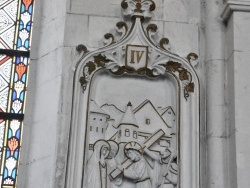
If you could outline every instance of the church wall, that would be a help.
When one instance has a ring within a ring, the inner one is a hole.
[[[228,71],[228,101],[229,107],[228,114],[229,136],[229,149],[230,159],[229,163],[230,173],[230,183],[234,185],[231,187],[245,187],[249,186],[250,182],[246,175],[250,173],[249,162],[247,162],[250,155],[250,150],[246,143],[250,142],[249,141],[249,133],[248,118],[250,110],[250,103],[248,97],[250,92],[249,83],[249,59],[250,55],[249,50],[250,37],[249,36],[250,28],[248,23],[250,18],[249,13],[245,12],[240,12],[234,11],[228,21],[228,41],[227,39],[228,46],[226,55]]]
[[[225,103],[224,99],[225,93],[225,66],[224,55],[225,47],[224,43],[225,35],[225,27],[220,16],[222,9],[223,5],[222,1],[211,0],[207,0],[205,3],[205,39],[206,37],[205,45],[206,83],[206,134],[207,144],[206,153],[207,151],[206,187],[211,188],[224,187],[228,187],[228,178],[227,174],[228,162],[228,158],[227,137],[224,135],[227,135],[227,129],[225,121]]]
[[[156,0],[156,10],[152,22],[157,24],[159,29],[157,40],[166,37],[170,40],[170,47],[172,52],[177,53],[184,57],[191,52],[199,54],[199,63],[196,68],[200,82],[200,98],[201,106],[200,110],[201,122],[200,132],[201,146],[200,158],[201,180],[201,187],[217,188],[221,187],[230,188],[240,187],[244,188],[249,185],[249,181],[245,174],[250,174],[248,163],[250,152],[246,145],[249,141],[247,119],[250,110],[248,101],[249,89],[249,67],[247,63],[249,58],[250,29],[248,25],[249,14],[240,12],[234,13],[226,25],[220,17],[223,5],[222,1],[210,0],[201,1],[197,0],[184,1],[180,0]],[[20,167],[18,178],[18,187],[33,188],[33,187],[60,188],[64,187],[66,172],[67,154],[72,102],[73,75],[79,55],[74,48],[79,44],[85,44],[90,51],[102,46],[103,34],[110,32],[114,33],[115,24],[123,19],[120,10],[120,1],[108,0],[81,0],[53,1],[36,1],[32,49],[26,112]]]
[[[18,178],[18,187],[32,188],[35,187],[54,187],[56,172],[61,168],[59,162],[56,162],[59,154],[57,149],[60,138],[60,132],[59,128],[64,126],[59,122],[63,120],[61,109],[61,99],[63,75],[62,73],[65,60],[64,54],[67,57],[63,47],[64,41],[65,3],[62,1],[36,1],[34,21],[33,35],[29,78],[26,111],[24,123],[24,130],[22,148]],[[67,139],[64,137],[64,144]],[[61,8],[57,8],[59,4]]]

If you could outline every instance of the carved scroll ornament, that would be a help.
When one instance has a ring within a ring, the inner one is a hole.
[[[180,132],[197,131],[199,120],[193,110],[198,111],[198,80],[194,68],[197,63],[198,56],[194,53],[189,53],[185,59],[170,51],[169,38],[163,38],[158,41],[154,40],[158,28],[156,24],[142,24],[152,16],[156,6],[152,0],[123,0],[121,3],[123,14],[131,19],[132,23],[131,29],[125,22],[117,22],[116,27],[117,35],[109,33],[104,35],[104,47],[90,53],[84,45],[79,45],[76,49],[82,56],[79,61],[76,76],[79,82],[75,89],[75,98],[80,100],[75,103],[73,120],[72,135],[78,137],[73,139],[69,152],[70,159],[68,172],[69,176],[67,184],[69,187],[94,188],[162,188],[166,187],[182,188],[181,171],[191,166],[181,163],[182,147],[187,151],[189,147],[184,144],[189,143],[194,150],[195,156],[185,154],[190,161],[198,160],[197,153],[199,146],[195,145],[197,137],[190,136],[184,141],[180,139]],[[191,184],[187,187],[196,187],[187,180],[182,180]],[[181,114],[185,114],[188,119],[182,119]],[[161,89],[162,95],[157,93],[157,89]],[[81,148],[75,149],[79,141]],[[83,93],[79,94],[78,87]],[[77,168],[80,163],[82,168]],[[188,105],[193,104],[192,109]],[[155,83],[159,84],[156,89]],[[129,97],[133,102],[128,101]],[[78,158],[78,162],[73,161]]]

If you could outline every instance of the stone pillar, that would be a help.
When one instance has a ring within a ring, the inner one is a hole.
[[[29,77],[27,100],[26,110],[24,124],[24,130],[22,147],[18,177],[17,187],[33,188],[34,187],[41,188],[45,187],[50,188],[55,187],[56,177],[60,176],[60,170],[64,170],[65,162],[59,156],[66,156],[67,152],[60,143],[64,143],[64,148],[67,148],[67,137],[62,137],[63,133],[67,134],[69,124],[70,102],[64,100],[66,91],[62,90],[66,86],[65,78],[70,74],[72,78],[73,72],[69,68],[71,61],[68,60],[69,54],[65,46],[64,39],[64,35],[66,8],[66,0],[57,0],[53,1],[45,0],[35,2],[34,21],[31,57]],[[67,76],[63,75],[64,69],[68,69]],[[71,91],[72,86],[69,85],[67,90]]]
[[[111,28],[114,28],[117,22],[122,20],[120,5],[121,1],[107,0],[45,0],[41,1],[37,0],[35,7],[34,30],[33,29],[32,47],[28,90],[23,139],[17,187],[34,188],[61,188],[65,186],[68,140],[70,125],[73,85],[73,75],[77,60],[80,58],[74,48],[80,43],[85,45],[91,50],[102,46],[102,38],[105,33],[112,32]],[[179,0],[172,0],[168,1],[160,0],[155,0],[157,6],[153,21],[159,22],[160,37],[168,37],[174,53],[178,53],[184,57],[190,52],[203,53],[199,50],[201,45],[199,39],[203,40],[203,36],[200,36],[200,21],[201,13],[199,0],[191,0],[187,1]],[[200,75],[204,75],[203,68],[199,65],[197,71]],[[204,122],[204,105],[201,105],[201,110],[202,122]],[[204,88],[204,78],[201,78],[202,82],[202,87]],[[201,93],[205,93],[202,88]]]
[[[227,116],[229,128],[229,132],[228,136],[229,140],[229,180],[229,184],[231,188],[242,188],[249,187],[250,183],[249,175],[250,173],[250,148],[248,143],[250,143],[250,128],[249,124],[250,106],[250,98],[249,100],[250,92],[250,73],[249,75],[250,67],[250,26],[249,22],[250,18],[250,1],[227,1],[222,16],[227,26],[226,31],[226,53],[225,57],[227,66],[227,102],[228,112]]]
[[[215,0],[206,0],[205,3],[206,10],[205,29],[206,46],[205,50],[206,54],[206,102],[207,138],[207,188],[224,188],[228,187],[227,182],[227,165],[228,161],[227,142],[227,129],[225,121],[225,112],[224,89],[225,85],[224,56],[224,25],[221,20],[220,15],[220,11],[223,4],[219,1]]]

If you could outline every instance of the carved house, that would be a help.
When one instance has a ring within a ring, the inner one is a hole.
[[[105,139],[105,134],[108,123],[108,119],[111,117],[105,112],[92,100],[91,100],[89,120],[89,132],[90,136],[89,145],[89,149],[92,150],[93,146],[93,145],[96,141],[101,139]]]
[[[148,136],[149,135],[153,133],[157,130],[162,129],[165,133],[166,135],[170,135],[171,133],[171,128],[161,116],[153,105],[150,100],[145,100],[145,101],[141,103],[138,107],[133,110],[133,112],[138,123],[139,127],[139,136],[141,136],[147,138]]]
[[[127,109],[121,121],[118,126],[118,131],[116,135],[117,135],[118,144],[119,143],[126,143],[132,141],[137,141],[138,139],[138,124],[134,114],[132,110],[132,104],[129,102],[127,106]]]
[[[168,125],[170,127],[174,130],[176,125],[176,116],[174,111],[173,110],[171,106],[169,106],[164,108],[158,107],[157,110],[160,115]]]
[[[104,137],[108,141],[117,131],[116,127],[108,126],[105,135],[101,130],[107,126],[108,115],[97,108],[93,109],[90,100],[96,97],[93,82],[100,77],[98,87],[103,85],[108,86],[115,82],[120,82],[107,90],[111,99],[115,89],[129,79],[159,83],[150,85],[138,96],[150,99],[146,94],[150,93],[160,99],[169,99],[175,113],[174,118],[170,108],[164,114],[159,113],[168,126],[173,127],[169,121],[175,120],[177,130],[178,168],[178,188],[248,188],[250,184],[250,150],[248,144],[250,140],[249,114],[250,110],[250,73],[250,34],[250,0],[244,0],[119,0],[52,0],[0,0],[0,81],[1,117],[0,130],[1,162],[0,183],[1,187],[22,188],[44,187],[49,188],[89,188],[83,183],[89,144]],[[144,128],[154,127],[154,117],[138,115],[140,111],[135,113],[138,125],[138,136],[142,135],[140,128],[140,121]],[[120,93],[122,99],[117,101],[134,102],[127,95],[134,94],[134,90],[129,86]],[[161,93],[159,89],[170,85],[163,97],[158,97]],[[121,124],[120,129],[125,135],[127,124]],[[96,100],[98,104],[113,103],[108,101]],[[97,139],[89,135],[95,132],[99,134]],[[149,108],[151,104],[147,103],[141,110]],[[142,91],[140,84],[136,83],[138,90]]]

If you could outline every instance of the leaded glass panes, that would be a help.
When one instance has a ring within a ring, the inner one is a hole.
[[[7,129],[6,132],[7,132],[6,136],[5,134],[6,146],[3,151],[3,155],[5,156],[5,160],[3,163],[2,174],[2,185],[15,185],[15,182],[17,174],[19,154],[20,149],[21,133],[22,122],[18,120],[11,120],[13,121],[8,121],[7,126],[6,125]]]
[[[6,121],[2,119],[0,119],[0,160],[2,159],[3,147],[4,149],[3,145],[4,147],[4,136],[6,124]],[[1,164],[0,166],[1,168]]]
[[[28,67],[28,58],[26,57],[16,57],[15,59],[13,71],[13,81],[11,84],[11,90],[12,92],[10,96],[11,105],[9,106],[11,107],[10,110],[11,113],[23,114],[24,112],[24,102],[25,96],[27,75]]]
[[[29,59],[30,42],[31,30],[32,26],[33,0],[0,0],[0,188],[12,188],[16,187],[16,180],[18,168],[19,152],[20,152],[23,118],[25,102]]]
[[[11,71],[12,62],[12,58],[8,56],[4,55],[0,55],[0,112],[7,112],[8,95],[9,91],[9,87]]]
[[[16,18],[18,7],[18,0],[0,0],[0,42],[0,48],[5,49],[13,49],[13,45],[16,22]]]
[[[29,50],[30,44],[30,37],[32,22],[32,17],[33,5],[32,0],[23,0],[21,4],[20,17],[20,18],[18,21],[18,26],[19,24],[18,31],[18,37],[16,45],[18,45],[15,47],[19,50],[25,51]]]

